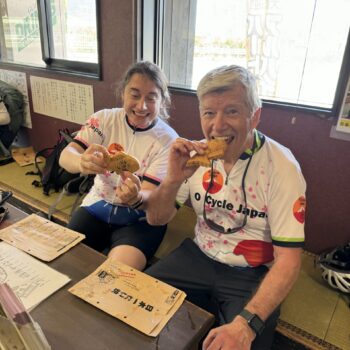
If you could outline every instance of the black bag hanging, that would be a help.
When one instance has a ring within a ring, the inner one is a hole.
[[[72,179],[80,177],[80,173],[73,174],[68,172],[59,165],[59,160],[62,150],[71,142],[76,142],[86,150],[86,146],[82,143],[74,139],[67,129],[59,130],[59,137],[55,146],[43,149],[37,152],[35,158],[35,165],[37,169],[37,173],[40,177],[40,181],[35,180],[31,183],[37,187],[42,187],[44,195],[49,195],[51,190],[58,192],[67,183]],[[39,161],[39,157],[45,158],[45,162],[43,166]]]

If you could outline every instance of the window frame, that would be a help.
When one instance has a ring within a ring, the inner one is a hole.
[[[165,0],[141,0],[141,23],[142,23],[140,55],[141,59],[150,60],[161,66],[163,62],[161,58],[163,34],[160,29],[164,29],[164,18],[162,18],[164,5]],[[332,108],[327,108],[323,107],[306,105],[281,101],[262,99],[263,106],[267,106],[296,111],[320,113],[332,117],[337,117],[340,110],[347,82],[350,75],[350,66],[348,63],[350,60],[350,28],[349,30],[345,47],[337,85],[333,101]],[[174,92],[177,92],[188,95],[196,95],[196,90],[189,88],[175,86],[170,84],[169,89]],[[148,24],[147,31],[143,31],[145,27],[144,23]]]
[[[350,29],[349,29],[346,46],[344,52],[341,68],[339,73],[339,77],[334,99],[333,103],[332,114],[335,117],[339,117],[340,111],[346,91],[348,80],[350,76],[350,63],[349,65],[350,59]]]
[[[97,47],[97,53],[98,63],[94,63],[59,59],[53,58],[51,54],[53,51],[53,34],[51,24],[50,0],[37,0],[38,18],[39,24],[40,38],[42,53],[42,59],[45,65],[44,67],[39,65],[2,61],[0,56],[0,66],[6,68],[14,68],[14,67],[38,70],[43,70],[62,73],[70,75],[87,77],[102,80],[101,51],[101,39],[100,2],[99,0],[95,0],[96,12]]]

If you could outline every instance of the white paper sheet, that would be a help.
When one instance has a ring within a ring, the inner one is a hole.
[[[28,311],[41,302],[70,281],[69,277],[53,269],[45,264],[30,256],[24,252],[4,242],[0,242],[0,283],[8,283],[9,285],[20,299]]]
[[[30,80],[32,95],[33,106],[34,112],[61,119],[81,124],[84,124],[87,118],[94,113],[93,94],[93,89],[92,85],[81,84],[32,76],[31,75]]]

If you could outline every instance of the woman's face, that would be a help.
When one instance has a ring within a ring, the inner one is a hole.
[[[123,106],[128,117],[129,122],[136,127],[143,128],[148,127],[159,114],[162,100],[161,92],[154,82],[144,75],[136,73],[131,78],[129,82],[126,86],[123,93]]]

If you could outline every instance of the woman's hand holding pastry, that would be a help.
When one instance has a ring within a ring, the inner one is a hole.
[[[105,173],[107,167],[108,151],[104,146],[96,144],[92,144],[83,152],[80,158],[79,169],[82,174],[100,174]]]
[[[128,171],[122,171],[121,176],[123,181],[122,181],[121,185],[116,188],[116,194],[123,204],[133,207],[132,206],[136,203],[141,200],[142,196],[140,192],[141,188],[141,182],[138,176]]]

